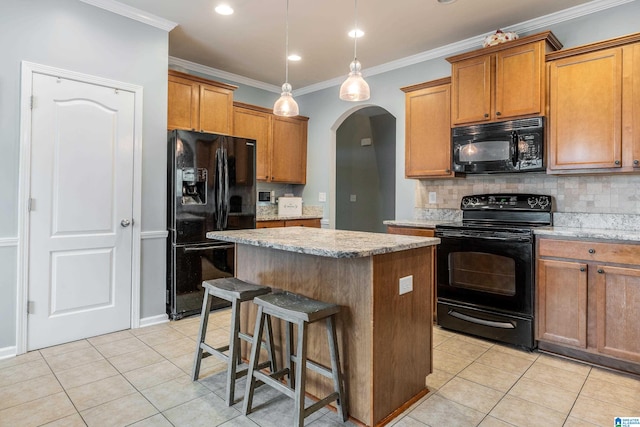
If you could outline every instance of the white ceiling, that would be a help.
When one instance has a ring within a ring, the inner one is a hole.
[[[358,40],[358,55],[365,76],[426,59],[426,55],[434,56],[443,47],[456,43],[456,49],[480,48],[483,37],[497,29],[525,31],[543,31],[551,23],[610,7],[630,0],[460,0],[444,6],[435,0],[359,0],[358,5],[358,25],[366,35]],[[286,0],[118,0],[123,4],[178,24],[169,34],[169,53],[172,62],[188,66],[192,63],[241,77],[266,89],[277,91],[284,81],[285,25]],[[354,26],[354,3],[350,0],[289,0],[289,51],[303,56],[301,62],[289,62],[289,80],[296,93],[334,84],[347,77],[349,63],[353,58],[353,40],[346,35]],[[234,15],[222,16],[215,13],[213,8],[224,1],[235,9]]]

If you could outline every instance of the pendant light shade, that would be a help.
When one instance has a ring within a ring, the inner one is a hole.
[[[280,98],[274,103],[273,114],[279,116],[297,116],[299,113],[299,108],[292,94],[292,88],[288,81],[288,64],[289,60],[288,45],[288,33],[289,27],[288,20],[289,0],[286,0],[286,29],[285,52],[285,82],[282,86],[282,90]]]
[[[340,99],[348,101],[362,101],[370,99],[370,91],[369,86],[362,76],[361,71],[361,65],[357,58],[357,0],[354,0],[354,14],[355,18],[354,33],[354,59],[350,64],[350,71],[348,77],[342,84],[340,88]]]

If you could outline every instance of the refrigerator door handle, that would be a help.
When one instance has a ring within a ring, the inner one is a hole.
[[[230,198],[229,193],[229,175],[228,160],[227,149],[223,147],[223,159],[224,169],[223,173],[224,177],[224,188],[222,206],[222,216],[223,214],[222,223],[222,229],[227,229],[227,225],[228,219]]]
[[[223,249],[232,249],[236,246],[233,244],[224,244],[220,245],[201,246],[195,247],[186,247],[184,248],[184,252],[192,252],[208,250]]]

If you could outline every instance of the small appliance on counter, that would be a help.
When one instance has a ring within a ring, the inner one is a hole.
[[[255,228],[256,208],[255,141],[247,139],[214,134],[175,130],[168,133],[168,185],[167,226],[169,234],[167,241],[167,269],[166,302],[167,312],[171,319],[176,320],[189,315],[200,313],[204,292],[201,281],[234,276],[234,244],[207,239],[206,235],[208,231]],[[215,298],[211,307],[218,308],[228,305],[226,301]]]
[[[287,217],[298,216],[302,215],[302,197],[283,197],[278,197],[278,216]]]

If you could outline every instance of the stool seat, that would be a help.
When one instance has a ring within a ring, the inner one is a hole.
[[[265,295],[256,296],[254,303],[264,307],[264,311],[269,314],[273,313],[279,318],[294,322],[300,320],[311,323],[337,313],[341,310],[338,305],[315,300],[298,294],[287,292],[279,292]]]
[[[252,300],[254,297],[267,294],[271,292],[271,288],[264,286],[246,282],[233,277],[204,281],[202,284],[203,288],[212,295],[230,301],[236,300],[243,301]]]
[[[252,301],[255,297],[271,293],[271,288],[243,281],[234,277],[209,280],[203,282],[204,295],[196,351],[192,373],[192,380],[196,381],[199,377],[201,362],[205,352],[227,362],[226,395],[226,402],[229,407],[235,402],[235,384],[237,379],[245,375],[248,371],[247,366],[241,364],[240,347],[240,339],[260,349],[264,344],[259,338],[257,344],[252,336],[240,332],[240,307],[242,302]],[[217,297],[231,302],[231,319],[229,339],[229,344],[221,347],[213,347],[205,342],[208,320],[211,307],[211,297]],[[261,369],[269,365],[273,370],[277,369],[274,354],[271,325],[267,323],[267,335],[265,345],[269,357],[268,361],[258,365]]]
[[[336,401],[339,413],[343,421],[348,419],[346,393],[344,388],[340,366],[335,320],[335,316],[340,310],[339,305],[320,301],[290,292],[280,292],[256,296],[253,301],[258,306],[254,335],[254,339],[260,339],[266,323],[268,332],[272,317],[286,321],[285,334],[286,353],[284,357],[285,367],[279,371],[274,368],[270,372],[262,371],[258,362],[259,348],[253,347],[251,353],[243,409],[244,416],[252,411],[253,397],[256,385],[260,382],[270,386],[295,400],[294,427],[304,427],[304,419],[331,402]],[[331,364],[329,368],[307,359],[307,325],[322,320],[326,321],[326,327]],[[332,380],[334,391],[306,408],[304,403],[306,388],[306,372],[307,368]],[[297,325],[297,334],[296,353],[293,352],[293,325]],[[286,384],[281,381],[287,375]],[[295,363],[295,370],[291,367]]]

